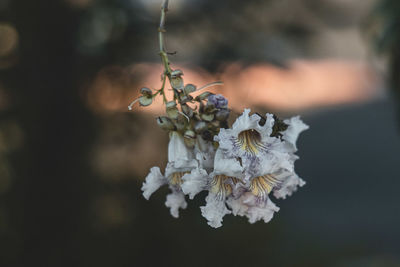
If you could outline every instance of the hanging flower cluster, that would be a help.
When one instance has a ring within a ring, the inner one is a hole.
[[[192,200],[200,191],[208,191],[205,205],[200,208],[209,225],[216,228],[222,226],[223,217],[228,214],[247,217],[250,223],[260,221],[269,222],[279,209],[270,199],[271,193],[276,198],[286,198],[306,183],[294,172],[294,162],[299,158],[294,154],[297,150],[296,143],[299,134],[309,128],[297,116],[283,121],[271,114],[251,114],[250,109],[245,109],[230,128],[228,122],[230,112],[228,101],[224,96],[207,92],[197,93],[208,87],[222,84],[217,82],[199,88],[191,84],[184,84],[182,71],[171,69],[163,44],[164,22],[168,1],[163,2],[160,27],[160,53],[165,69],[163,74],[161,89],[153,91],[147,88],[142,88],[140,97],[130,104],[129,109],[136,103],[145,106],[150,105],[158,94],[163,97],[166,115],[157,118],[158,126],[169,133],[168,162],[164,173],[157,167],[152,167],[142,186],[143,196],[147,199],[163,185],[168,185],[171,192],[167,197],[165,204],[170,210],[172,217],[179,217],[179,210],[187,207],[186,196]],[[167,78],[174,94],[173,100],[168,101],[164,92]],[[198,94],[195,98],[193,94]]]

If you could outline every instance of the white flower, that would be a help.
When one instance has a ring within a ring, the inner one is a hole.
[[[250,110],[246,109],[240,117],[236,120],[231,129],[222,129],[215,139],[220,145],[215,157],[214,170],[211,175],[212,181],[209,190],[219,202],[227,203],[233,214],[248,217],[250,224],[260,220],[268,222],[279,209],[269,198],[269,194],[273,191],[276,198],[284,198],[290,195],[300,186],[304,185],[304,181],[299,178],[294,171],[294,162],[298,158],[295,154],[298,135],[308,127],[297,116],[285,121],[288,126],[286,130],[281,132],[282,138],[271,137],[275,121],[272,114],[266,114],[265,124],[260,123],[261,117],[257,115],[249,115]],[[244,177],[240,177],[240,171]],[[231,176],[236,177],[232,180]]]
[[[266,120],[264,124],[260,125],[261,116],[254,114],[249,116],[250,110],[246,108],[243,113],[234,123],[231,129],[221,129],[219,134],[214,139],[219,142],[220,149],[223,150],[225,155],[231,158],[240,158],[244,167],[249,175],[256,175],[256,171],[267,161],[264,159],[268,159],[269,165],[274,165],[287,166],[291,163],[286,161],[290,158],[286,152],[287,150],[284,143],[279,138],[270,136],[272,132],[274,123],[273,114],[266,114]]]
[[[184,195],[181,190],[182,178],[185,174],[189,173],[194,169],[198,167],[198,163],[194,156],[193,151],[187,148],[184,143],[182,135],[174,131],[170,133],[170,139],[168,147],[168,163],[165,171],[165,175],[162,175],[158,167],[154,167],[150,169],[150,173],[148,174],[142,187],[143,195],[148,200],[152,194],[161,186],[168,183],[172,193],[167,196],[166,206],[170,208],[171,215],[176,218],[179,217],[179,208],[185,209],[187,205]]]

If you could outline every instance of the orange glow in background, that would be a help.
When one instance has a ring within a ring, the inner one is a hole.
[[[263,106],[276,110],[296,111],[366,101],[373,99],[383,94],[378,74],[369,66],[360,62],[337,60],[320,60],[316,61],[304,60],[294,60],[289,63],[287,68],[281,68],[268,64],[256,64],[245,67],[239,63],[227,64],[218,74],[212,74],[200,68],[187,67],[173,64],[172,68],[183,70],[185,84],[192,83],[199,87],[214,81],[223,81],[225,85],[208,88],[206,90],[222,94],[229,99],[230,107],[239,111],[246,107]],[[96,112],[113,111],[128,111],[127,107],[132,100],[137,98],[141,87],[148,87],[154,89],[160,88],[162,68],[161,64],[149,63],[141,63],[124,68],[116,66],[106,67],[100,71],[92,84],[88,89],[87,96],[89,106]],[[162,115],[164,111],[161,97],[157,97],[154,103],[147,107],[134,107],[134,111],[149,112]],[[172,100],[172,91],[167,89],[167,97]]]

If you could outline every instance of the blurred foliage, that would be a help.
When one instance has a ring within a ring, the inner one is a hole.
[[[394,95],[400,103],[400,2],[396,0],[380,0],[372,12],[369,21],[367,21],[367,30],[371,35],[375,49],[381,54],[387,57],[389,72],[389,86],[392,90]],[[398,111],[398,115],[400,119],[400,105],[399,103]]]

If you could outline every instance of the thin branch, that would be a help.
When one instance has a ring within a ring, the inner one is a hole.
[[[161,12],[159,30],[158,28],[159,36],[159,45],[160,53],[159,51],[164,66],[165,72],[169,79],[172,71],[169,65],[168,55],[167,54],[165,50],[164,43],[164,33],[166,32],[165,27],[165,20],[168,9],[169,0],[164,0],[161,6]]]

